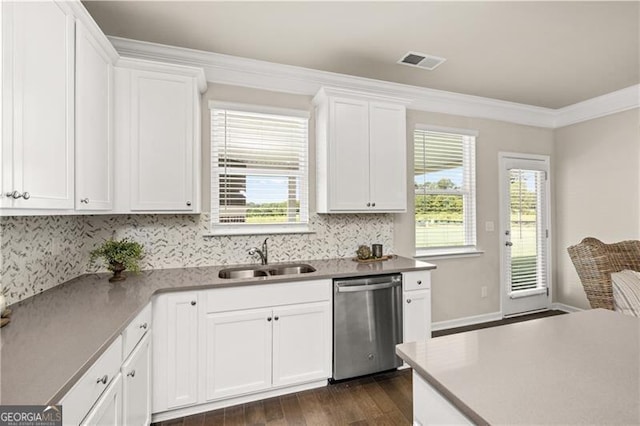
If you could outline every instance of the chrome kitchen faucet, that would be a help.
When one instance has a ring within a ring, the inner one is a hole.
[[[257,247],[251,248],[248,252],[248,254],[253,256],[253,255],[257,254],[260,256],[262,265],[267,265],[268,263],[268,249],[267,242],[268,238],[265,238],[265,239],[262,244],[262,248],[261,249],[255,248]]]

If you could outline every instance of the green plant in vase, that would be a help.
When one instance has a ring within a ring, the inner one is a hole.
[[[126,238],[120,240],[110,239],[105,241],[98,247],[90,252],[90,262],[93,266],[99,258],[103,261],[107,269],[115,274],[108,280],[111,282],[126,280],[126,275],[122,274],[126,270],[136,272],[140,271],[139,261],[143,254],[143,246],[135,241],[130,241]]]

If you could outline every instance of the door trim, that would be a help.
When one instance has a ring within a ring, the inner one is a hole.
[[[549,310],[553,304],[553,282],[552,278],[553,260],[553,234],[551,212],[552,195],[551,190],[551,186],[552,174],[550,156],[546,155],[509,152],[498,152],[499,175],[498,188],[499,186],[499,226],[500,284],[500,313],[504,319],[505,313],[504,301],[506,297],[506,288],[507,284],[505,275],[506,267],[505,261],[506,257],[505,248],[505,231],[504,227],[506,222],[504,215],[505,210],[503,207],[508,199],[508,186],[503,183],[506,177],[506,172],[505,161],[512,160],[537,161],[545,166],[541,169],[546,171],[547,177],[545,188],[547,195],[546,211],[544,213],[547,219],[546,228],[548,232],[547,243],[547,269],[546,273],[547,277],[548,301],[547,307],[541,310]],[[515,316],[529,312],[521,312],[523,313],[510,314],[506,316]],[[531,311],[531,312],[540,311],[540,309]]]

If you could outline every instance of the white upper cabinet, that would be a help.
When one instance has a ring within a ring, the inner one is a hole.
[[[406,109],[403,100],[341,89],[323,88],[314,99],[316,110],[317,182],[317,208],[320,213],[406,212]]]
[[[73,209],[74,205],[74,18],[64,2],[43,1],[39,2],[2,2],[2,128],[2,182],[0,207],[11,209]]]
[[[126,59],[119,62],[116,73],[116,199],[118,212],[175,212],[196,213],[200,211],[200,93],[205,90],[204,75],[202,69]]]
[[[77,22],[76,27],[76,113],[75,117],[76,135],[76,182],[75,205],[76,210],[111,210],[113,206],[114,181],[113,173],[113,63],[117,58],[117,53],[102,34],[97,37],[88,30],[84,24]]]

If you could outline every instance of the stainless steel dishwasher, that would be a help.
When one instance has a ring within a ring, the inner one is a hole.
[[[394,274],[346,279],[337,279],[333,280],[334,297],[333,346],[333,380],[339,380],[396,368],[402,365],[402,361],[395,353],[395,346],[402,342],[402,274]]]

